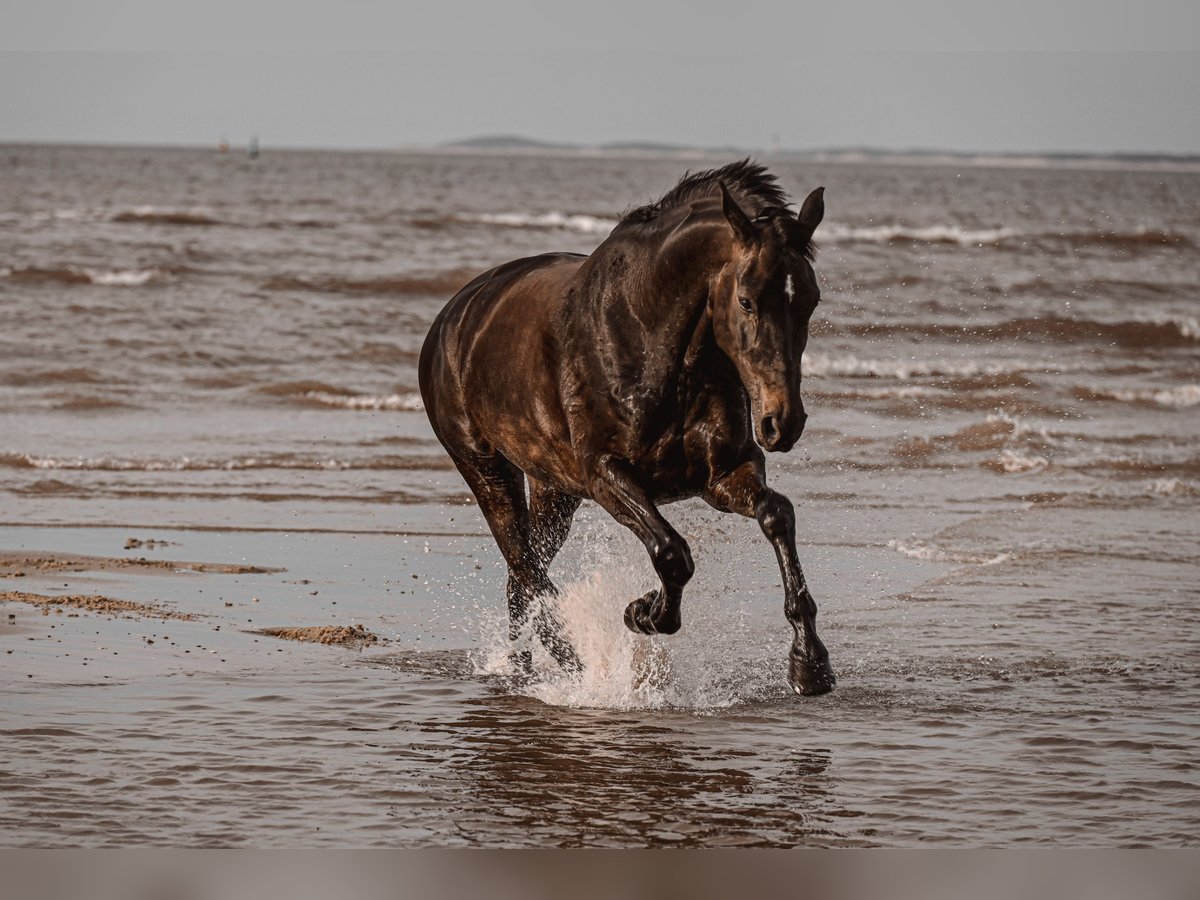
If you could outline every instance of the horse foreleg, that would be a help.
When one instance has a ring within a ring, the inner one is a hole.
[[[829,692],[836,682],[826,649],[817,633],[815,622],[817,607],[802,572],[796,549],[794,509],[790,499],[766,486],[763,460],[759,457],[742,465],[729,475],[712,484],[704,496],[705,500],[718,509],[757,519],[763,532],[774,547],[783,580],[785,595],[785,614],[795,633],[789,659],[789,680],[795,692],[805,695],[817,695]]]
[[[592,498],[620,523],[630,529],[645,545],[662,586],[629,603],[623,619],[629,630],[646,634],[674,634],[681,626],[680,608],[683,588],[695,572],[688,544],[665,519],[637,480],[632,467],[627,462],[607,455],[599,461],[590,483]]]
[[[537,597],[552,597],[557,593],[547,575],[536,547],[529,512],[524,497],[524,473],[503,457],[490,457],[479,461],[455,459],[456,464],[478,500],[480,508],[507,563],[509,572],[506,587],[510,641],[516,643],[528,622],[530,607]],[[551,609],[542,603],[534,618],[535,631],[542,643],[560,665],[573,671],[582,668],[579,659]],[[530,650],[513,650],[514,662],[522,670],[532,672],[532,655]]]

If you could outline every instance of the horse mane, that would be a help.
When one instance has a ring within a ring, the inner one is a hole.
[[[790,198],[779,184],[776,176],[768,171],[765,166],[748,158],[721,167],[695,172],[686,172],[676,185],[655,201],[627,210],[620,218],[620,224],[636,224],[653,222],[668,212],[681,206],[698,197],[712,195],[715,184],[722,182],[749,217],[760,222],[770,221],[781,241],[792,244],[810,261],[815,259],[816,246],[810,239],[798,247],[793,239],[796,232],[796,218],[789,208]]]

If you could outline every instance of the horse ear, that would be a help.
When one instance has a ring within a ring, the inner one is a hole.
[[[818,187],[809,194],[805,200],[798,215],[793,241],[796,246],[802,250],[808,246],[817,227],[820,223],[824,215],[824,203],[823,199],[824,187]]]
[[[723,212],[733,229],[739,241],[746,246],[755,246],[759,241],[759,236],[751,221],[732,196],[723,181],[717,181],[722,199]]]

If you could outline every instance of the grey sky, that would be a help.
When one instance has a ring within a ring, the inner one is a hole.
[[[239,143],[258,133],[266,146],[383,147],[436,142],[487,133],[514,133],[563,141],[657,140],[692,144],[766,147],[776,134],[785,147],[861,146],[991,151],[1119,151],[1200,153],[1200,54],[1193,50],[1200,20],[1192,4],[1137,5],[1007,3],[969,12],[936,3],[891,4],[872,11],[842,3],[836,10],[744,0],[719,4],[700,0],[679,8],[621,0],[577,6],[533,0],[402,5],[349,0],[334,7],[306,0],[285,4],[208,0],[203,4],[8,0],[0,12],[0,50],[57,52],[0,52],[0,140],[213,144],[222,134]]]

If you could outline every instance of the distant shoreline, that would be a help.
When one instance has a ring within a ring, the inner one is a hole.
[[[276,153],[314,153],[513,156],[600,158],[659,158],[685,160],[731,159],[748,156],[768,160],[826,164],[930,166],[961,165],[988,168],[1022,168],[1200,172],[1200,154],[1049,152],[974,152],[928,149],[895,150],[876,148],[775,149],[736,147],[701,147],[649,142],[614,142],[594,145],[551,142],[515,137],[482,137],[442,143],[397,145],[389,148],[354,148],[273,146],[267,141],[259,149],[264,156]],[[217,145],[200,144],[56,142],[12,140],[0,142],[0,151],[16,148],[150,150],[219,153]],[[245,158],[245,148],[235,144],[226,155],[232,158]]]

